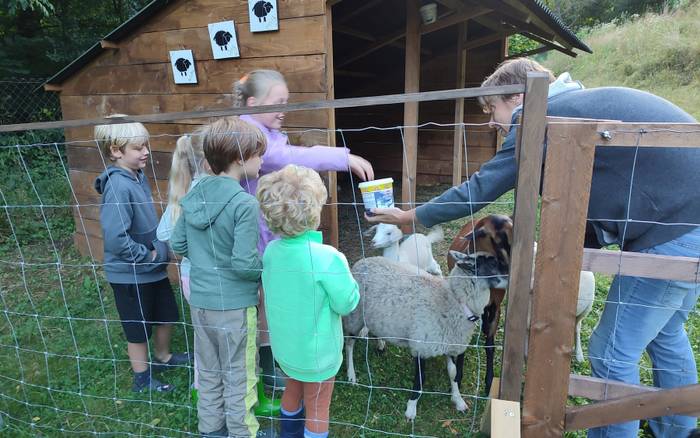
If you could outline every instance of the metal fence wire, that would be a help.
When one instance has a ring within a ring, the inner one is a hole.
[[[42,85],[46,80],[42,78],[18,77],[0,78],[0,124],[11,124],[28,122],[51,121],[62,120],[59,97],[57,93],[44,91]]]

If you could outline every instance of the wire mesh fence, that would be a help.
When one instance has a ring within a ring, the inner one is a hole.
[[[6,124],[61,120],[61,111],[58,93],[44,91],[42,85],[46,80],[42,78],[18,77],[0,78],[0,124]]]

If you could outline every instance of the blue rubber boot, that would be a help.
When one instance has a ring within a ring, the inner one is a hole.
[[[290,413],[281,408],[280,414],[280,438],[304,438],[305,414],[303,406],[295,413]]]

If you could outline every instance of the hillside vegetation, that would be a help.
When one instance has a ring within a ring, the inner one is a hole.
[[[648,91],[668,99],[700,120],[700,15],[700,1],[695,0],[674,11],[658,14],[648,14],[620,23],[610,23],[595,27],[580,36],[593,49],[593,54],[581,53],[576,59],[553,51],[542,61],[557,74],[568,70],[575,79],[581,80],[587,87],[610,86],[626,86]]]

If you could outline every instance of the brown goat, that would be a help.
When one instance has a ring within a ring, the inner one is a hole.
[[[452,242],[449,249],[465,253],[469,253],[477,251],[483,251],[492,254],[509,266],[510,262],[510,250],[512,239],[513,222],[509,216],[493,214],[485,217],[475,222],[471,221],[464,225]],[[489,393],[493,377],[493,369],[495,346],[495,336],[497,332],[500,318],[500,306],[507,292],[503,289],[491,289],[489,304],[485,308],[482,317],[482,332],[485,336],[486,363],[487,367],[485,379],[485,394]],[[454,261],[448,252],[447,259],[449,273],[454,266]]]

